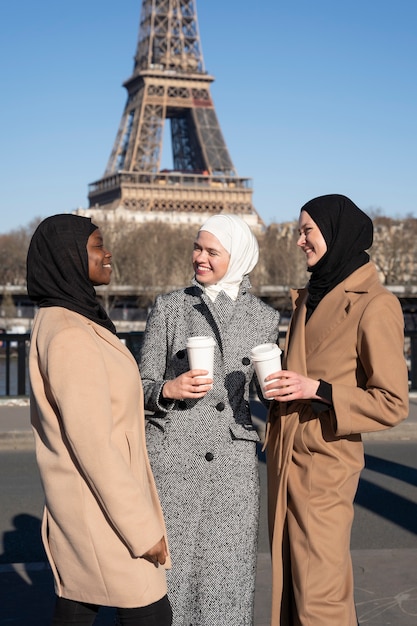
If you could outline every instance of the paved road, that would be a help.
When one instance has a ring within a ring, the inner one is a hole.
[[[355,577],[355,597],[361,626],[417,625],[417,500],[417,399],[412,398],[408,429],[396,429],[381,437],[370,437],[365,441],[366,467],[362,475],[355,506],[355,520],[352,537],[352,549]],[[34,456],[30,431],[23,428],[28,422],[28,406],[0,407],[0,541],[0,626],[47,626],[53,603],[53,593],[51,576],[46,564],[39,536],[39,529],[43,498]],[[270,588],[270,569],[266,523],[266,480],[265,465],[261,461],[262,504],[255,617],[255,626],[269,626]],[[105,610],[100,614],[95,626],[110,626],[113,622],[112,610]],[[259,409],[258,419],[263,419]]]

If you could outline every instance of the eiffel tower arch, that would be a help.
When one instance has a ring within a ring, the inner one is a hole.
[[[217,117],[209,89],[214,78],[205,71],[199,36],[195,0],[143,0],[138,41],[132,76],[123,84],[127,91],[127,100],[112,151],[103,177],[89,185],[89,209],[76,211],[103,220],[163,221],[175,224],[188,223],[201,223],[210,215],[221,212],[239,214],[254,228],[259,228],[264,224],[252,204],[252,179],[238,176],[229,154]],[[165,121],[170,123],[173,168],[169,170],[160,169]]]

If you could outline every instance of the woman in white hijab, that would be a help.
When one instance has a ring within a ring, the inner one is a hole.
[[[249,404],[249,387],[254,373],[250,358],[251,347],[266,342],[277,342],[279,313],[250,293],[249,273],[258,261],[257,241],[247,224],[238,216],[221,214],[210,217],[199,230],[192,255],[194,277],[191,286],[157,298],[147,323],[140,363],[145,399],[145,408],[152,413],[147,424],[148,450],[166,521],[173,566],[168,575],[169,595],[173,610],[173,626],[252,626],[255,582],[259,505],[259,487],[257,449],[258,435],[252,423]],[[185,342],[189,336],[209,336],[215,340],[213,378],[207,378],[207,370],[190,369]]]

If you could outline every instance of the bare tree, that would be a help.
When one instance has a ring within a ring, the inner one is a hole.
[[[114,272],[112,284],[146,287],[148,291],[140,305],[147,306],[153,303],[156,294],[189,284],[193,274],[191,263],[192,247],[199,228],[194,225],[171,225],[160,222],[138,224],[120,222],[111,225],[107,222],[103,229],[105,242],[112,252]],[[374,211],[374,243],[370,251],[371,258],[375,263],[384,283],[388,285],[400,284],[409,285],[417,284],[417,219],[411,216],[401,219],[385,218],[379,209]],[[268,285],[290,287],[304,285],[308,279],[305,266],[305,258],[296,245],[298,235],[297,221],[272,224],[262,233],[257,235],[260,248],[260,259],[250,278],[255,289]],[[28,226],[0,235],[0,285],[26,285],[26,256],[30,239],[41,218],[36,218]]]
[[[259,238],[260,248],[260,270],[262,271],[261,284],[274,286],[281,285],[289,287],[293,287],[303,285],[306,281],[305,264],[305,260],[296,244],[298,237],[297,222],[288,222],[281,224],[271,224],[263,235]]]
[[[166,291],[189,284],[191,278],[193,274],[191,260],[192,246],[196,232],[196,228],[186,227],[177,227],[158,222],[152,222],[138,225],[122,223],[105,233],[106,244],[112,252],[114,273],[113,282],[122,285],[135,285],[147,288],[148,294],[143,305],[148,306],[152,304],[157,294]]]
[[[417,225],[417,220],[410,218],[403,220],[389,218],[387,217],[379,216],[374,218],[374,242],[370,252],[371,258],[380,273],[380,274],[385,285],[408,284],[416,279],[416,267],[417,247],[416,243]]]
[[[6,234],[0,234],[0,285],[25,285],[26,281],[26,260],[28,248],[32,234],[39,223],[40,219],[36,218],[28,226],[13,230]]]

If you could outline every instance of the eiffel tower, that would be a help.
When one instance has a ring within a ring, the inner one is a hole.
[[[103,177],[89,185],[89,209],[83,213],[106,220],[162,221],[176,224],[187,223],[201,223],[210,215],[221,212],[239,214],[251,227],[259,228],[264,224],[252,204],[251,179],[239,177],[234,167],[221,131],[210,92],[210,85],[215,79],[205,71],[199,36],[195,0],[143,0],[138,41],[132,76],[124,83],[128,96],[115,142]],[[161,169],[161,161],[165,119],[170,121],[173,169]]]

